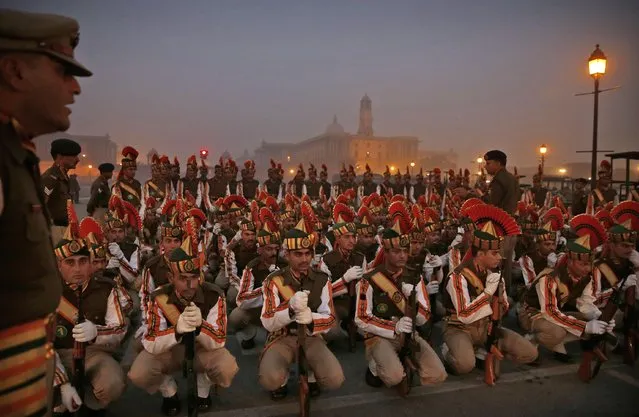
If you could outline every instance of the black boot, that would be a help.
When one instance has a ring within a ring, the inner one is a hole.
[[[320,388],[317,382],[310,382],[308,383],[309,389],[309,394],[311,398],[313,398],[319,396],[321,392]]]
[[[572,364],[576,362],[575,361],[573,357],[565,353],[553,352],[553,355],[554,359],[560,362],[568,364]]]
[[[379,388],[383,386],[384,385],[382,380],[377,376],[373,375],[371,371],[367,368],[366,372],[365,379],[366,384],[370,386],[375,388]]]
[[[181,403],[179,398],[177,394],[173,395],[175,396],[169,397],[164,397],[162,403],[161,410],[164,415],[170,416],[174,416],[180,413],[181,407]]]
[[[278,401],[283,399],[287,396],[288,392],[287,384],[273,391],[271,391],[271,399],[275,401]]]
[[[255,346],[255,340],[253,339],[250,339],[246,340],[242,340],[240,344],[241,344],[242,349],[246,350],[253,349]]]
[[[211,396],[205,397],[207,398],[198,397],[197,402],[197,407],[199,412],[205,412],[210,410],[212,406],[212,401],[210,397]]]

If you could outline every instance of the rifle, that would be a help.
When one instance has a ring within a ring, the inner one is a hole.
[[[349,341],[349,351],[354,353],[356,349],[357,335],[357,327],[354,320],[356,313],[356,283],[357,282],[353,281],[348,284],[348,292],[350,301],[349,308],[349,315],[347,319],[347,329]]]
[[[404,334],[403,342],[399,352],[399,358],[403,365],[406,376],[403,382],[399,384],[398,389],[400,396],[405,397],[409,394],[411,389],[414,375],[417,371],[417,367],[414,359],[415,353],[421,351],[418,342],[413,338],[416,331],[416,321],[418,310],[416,289],[417,291],[417,283],[413,289],[409,298],[407,308],[406,315],[412,318],[412,329],[410,334]]]
[[[86,347],[84,342],[79,342],[74,340],[73,349],[72,351],[73,365],[72,384],[75,388],[81,400],[84,401],[85,371],[85,365]],[[76,321],[76,325],[85,321],[82,309],[82,284],[81,282],[76,291],[78,315]],[[77,417],[82,416],[84,408],[80,407],[74,414]]]
[[[183,335],[183,342],[185,346],[185,355],[183,363],[183,375],[187,380],[187,399],[188,417],[196,417],[198,413],[197,398],[197,379],[194,367],[195,347],[195,332],[190,332]]]
[[[615,336],[608,333],[603,334],[605,335],[594,336],[580,342],[583,351],[581,363],[578,370],[578,377],[584,382],[588,382],[597,376],[602,364],[608,360],[605,352],[607,340],[616,345],[617,340]],[[618,307],[622,303],[621,296],[621,290],[627,278],[626,276],[619,285],[619,287],[614,289],[613,293],[602,311],[599,320],[607,322],[613,319]],[[593,367],[593,360],[595,363]]]
[[[500,281],[498,287],[496,297],[494,294],[491,301],[492,312],[490,319],[485,349],[486,349],[484,383],[493,387],[499,375],[500,366],[500,362],[504,357],[498,346],[501,320],[502,313],[501,308],[501,299],[504,289],[504,283],[500,274]]]
[[[308,377],[308,366],[304,350],[306,334],[306,325],[302,324],[297,324],[297,360],[298,368],[300,412],[300,417],[310,417],[310,401]]]
[[[636,359],[635,355],[636,355],[635,346],[637,338],[636,325],[635,305],[636,297],[636,286],[631,286],[626,290],[625,295],[624,322],[624,363],[633,366]]]

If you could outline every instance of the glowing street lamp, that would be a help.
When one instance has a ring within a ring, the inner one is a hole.
[[[594,104],[593,127],[593,140],[591,162],[591,188],[593,191],[596,187],[597,161],[597,141],[598,119],[598,103],[600,90],[599,89],[599,79],[605,74],[607,59],[597,43],[595,50],[592,53],[588,60],[588,64],[589,74],[594,78]]]
[[[391,172],[395,170],[396,169],[394,165],[392,165],[391,167],[390,165],[390,170]]]
[[[558,171],[559,173],[563,175],[566,174],[567,170],[564,168],[560,168]]]
[[[295,172],[295,170],[294,169],[290,169],[289,172],[290,174],[294,174]]]
[[[543,172],[545,161],[545,155],[547,152],[547,146],[544,144],[542,144],[539,149],[539,152],[541,156],[541,171]]]

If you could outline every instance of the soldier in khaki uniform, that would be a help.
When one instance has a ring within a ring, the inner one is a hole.
[[[111,194],[111,190],[108,181],[112,178],[115,167],[110,163],[104,163],[99,165],[98,169],[100,174],[92,184],[90,192],[90,198],[87,204],[87,213],[94,218],[100,223],[104,223],[106,213],[108,209],[108,204]]]
[[[542,271],[524,295],[524,299],[519,311],[519,322],[522,328],[530,333],[530,339],[551,351],[555,359],[565,363],[574,362],[565,349],[565,343],[578,340],[590,334],[600,334],[613,331],[615,324],[614,319],[609,322],[598,320],[602,313],[596,306],[591,272],[594,255],[593,248],[604,242],[606,237],[603,227],[594,216],[583,214],[572,219],[570,225],[580,237],[567,243],[567,261],[561,263],[554,268],[548,268]]]
[[[426,323],[430,316],[429,296],[419,271],[407,268],[408,253],[410,246],[410,238],[411,220],[402,202],[393,202],[389,208],[389,214],[393,225],[382,233],[382,239],[384,254],[384,263],[366,274],[357,284],[356,324],[365,335],[366,357],[369,364],[366,374],[366,383],[374,387],[385,385],[389,387],[396,386],[402,396],[408,393],[408,380],[398,353],[404,344],[406,337],[411,334],[414,340],[419,346],[419,351],[413,354],[422,385],[443,382],[447,376],[443,365],[434,351],[427,342],[420,337],[414,329]],[[416,296],[414,317],[408,314],[410,306],[408,300]]]
[[[279,228],[271,211],[267,208],[262,208],[260,212],[260,219],[263,225],[257,235],[258,249],[259,256],[248,263],[243,271],[236,300],[237,307],[233,309],[229,317],[229,326],[236,331],[243,349],[252,349],[255,345],[254,339],[257,332],[257,326],[261,326],[260,318],[263,302],[262,284],[269,274],[283,265],[279,262],[278,255],[281,243]]]
[[[331,277],[336,317],[341,327],[336,326],[325,336],[329,340],[335,340],[341,333],[340,328],[348,332],[347,325],[354,325],[355,283],[362,277],[366,267],[366,259],[362,253],[354,250],[356,239],[356,227],[354,221],[355,213],[347,206],[341,203],[336,203],[333,209],[333,222],[332,231],[335,238],[333,250],[323,255],[319,268]]]
[[[0,264],[4,271],[14,271],[13,275],[4,273],[0,281],[0,369],[13,377],[0,380],[0,392],[12,392],[11,397],[3,398],[4,417],[44,414],[50,408],[53,376],[53,353],[52,346],[54,315],[61,293],[61,285],[57,269],[50,232],[51,219],[45,207],[45,200],[33,138],[40,135],[67,130],[70,126],[68,106],[80,92],[80,87],[75,77],[92,75],[89,71],[74,59],[74,49],[78,43],[78,24],[76,20],[63,16],[6,10],[0,10]],[[25,366],[25,357],[32,358],[31,366]]]
[[[198,409],[203,412],[211,408],[210,390],[212,384],[227,388],[239,369],[235,359],[224,346],[226,339],[226,305],[224,296],[221,290],[213,284],[203,282],[202,270],[197,252],[197,243],[188,236],[183,242],[182,246],[172,252],[169,258],[171,269],[170,283],[160,287],[153,293],[147,315],[148,329],[142,341],[144,349],[135,360],[128,375],[134,384],[152,394],[159,390],[163,396],[162,413],[172,416],[178,414],[181,407],[181,403],[177,393],[177,384],[172,374],[181,368],[185,353],[182,344],[182,336],[186,333],[195,332],[195,369],[197,373]]]
[[[486,205],[477,205],[467,209],[467,215],[471,218],[480,218],[476,224],[478,229],[473,232],[471,251],[472,258],[461,263],[442,283],[443,293],[443,303],[447,313],[444,330],[444,343],[442,347],[442,353],[451,370],[456,374],[466,374],[474,369],[476,361],[475,349],[479,355],[485,354],[485,344],[487,339],[490,317],[493,312],[493,297],[499,297],[503,312],[508,311],[508,301],[500,273],[492,271],[498,267],[502,259],[500,251],[504,235],[520,233],[520,229],[515,220],[499,209]],[[526,364],[535,360],[537,356],[537,348],[522,336],[511,330],[500,327],[499,349],[508,358],[518,363]]]
[[[137,169],[137,164],[136,160],[139,155],[138,151],[134,148],[130,146],[125,146],[122,151],[121,167],[117,179],[112,186],[112,194],[116,195],[123,200],[128,202],[139,210],[141,206],[142,190],[141,184],[135,177]],[[144,213],[140,213],[141,217]]]
[[[53,221],[52,230],[51,228],[53,242],[58,242],[61,238],[68,225],[67,220],[66,206],[67,200],[73,200],[70,189],[68,171],[75,168],[79,160],[78,156],[81,151],[80,145],[76,142],[69,139],[56,139],[51,144],[51,155],[54,160],[54,164],[42,174],[42,182],[46,205]]]
[[[315,374],[313,379],[309,374],[309,390],[311,396],[318,395],[320,386],[330,389],[338,389],[344,381],[344,375],[340,364],[320,335],[329,331],[337,323],[332,301],[332,288],[329,277],[325,274],[310,267],[313,256],[314,235],[306,232],[313,229],[313,225],[302,218],[296,226],[285,234],[284,245],[289,266],[274,272],[267,277],[263,285],[263,293],[264,301],[261,318],[263,326],[270,333],[260,361],[258,375],[260,384],[271,393],[271,399],[278,400],[283,398],[288,394],[287,383],[290,365],[294,362],[296,354],[298,325],[305,325],[306,333],[304,349],[309,368]]]
[[[69,225],[62,239],[54,249],[63,281],[63,290],[57,312],[56,338],[54,345],[57,358],[54,388],[59,389],[62,403],[55,411],[75,411],[84,403],[93,415],[104,415],[104,409],[112,402],[120,397],[125,387],[125,380],[123,371],[112,355],[118,348],[126,332],[126,324],[117,289],[112,280],[91,275],[92,269],[90,252],[86,241],[75,235],[78,225],[71,201],[69,201]],[[87,384],[85,398],[80,398],[77,392],[77,387],[72,386],[69,377],[72,369],[74,344],[85,343],[85,376]],[[103,410],[97,413],[92,412],[96,410]]]

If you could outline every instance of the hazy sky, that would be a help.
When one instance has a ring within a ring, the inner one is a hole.
[[[600,149],[639,150],[639,1],[517,1],[327,1],[204,1],[48,1],[2,0],[2,6],[64,14],[79,19],[82,39],[76,52],[78,59],[94,72],[93,78],[80,80],[83,91],[73,109],[71,134],[108,134],[121,145],[134,145],[146,152],[152,145],[161,153],[185,157],[206,145],[214,155],[226,149],[235,154],[256,148],[261,141],[293,142],[320,134],[336,113],[346,131],[356,132],[360,97],[367,92],[373,102],[374,130],[379,135],[418,135],[423,149],[457,149],[462,165],[490,148],[503,148],[515,165],[534,165],[535,151],[543,141],[549,146],[548,164],[590,160],[588,155],[574,154],[575,149],[591,149],[593,96],[575,97],[573,93],[591,91],[593,83],[587,72],[587,59],[597,42],[609,58],[608,71],[601,88],[623,85],[621,89],[603,94],[600,101]]]

